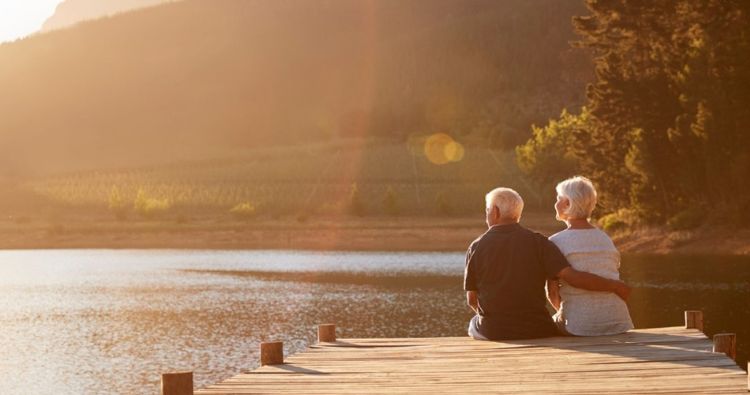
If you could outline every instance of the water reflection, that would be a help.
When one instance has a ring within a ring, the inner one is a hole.
[[[257,366],[259,341],[284,340],[287,354],[301,350],[314,339],[316,323],[337,322],[340,337],[386,337],[463,336],[469,316],[461,289],[462,254],[429,253],[423,254],[206,251],[71,251],[0,251],[0,344],[5,358],[0,359],[0,385],[5,393],[106,393],[149,394],[158,393],[158,373],[171,370],[194,370],[198,387]],[[750,259],[626,257],[622,275],[636,286],[629,308],[638,327],[678,325],[684,309],[704,309],[707,332],[730,331],[738,333],[739,358],[747,359],[750,288]]]
[[[339,336],[420,336],[463,333],[452,325],[465,320],[459,282],[446,281],[446,275],[459,276],[463,266],[461,254],[380,254],[283,252],[189,251],[80,251],[0,251],[0,343],[4,358],[0,359],[0,383],[4,394],[53,393],[106,393],[149,394],[158,393],[158,373],[175,369],[194,370],[198,387],[257,366],[259,341],[284,340],[287,354],[301,350],[314,338],[314,324],[335,321],[341,329]],[[423,289],[411,287],[404,279],[412,279],[421,274],[437,285]],[[306,274],[317,272],[335,273],[321,276]]]
[[[737,333],[737,359],[741,367],[747,368],[748,355],[750,351],[750,257],[720,256],[666,256],[624,256],[622,268],[623,278],[635,287],[628,304],[636,327],[654,327],[674,325],[679,323],[674,317],[681,317],[683,310],[704,310],[704,330],[709,337],[717,333],[728,332]]]

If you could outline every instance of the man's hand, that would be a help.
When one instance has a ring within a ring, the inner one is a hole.
[[[592,291],[605,292],[609,292],[614,293],[624,301],[628,300],[631,290],[623,281],[607,279],[590,273],[578,271],[569,266],[559,272],[558,277],[564,280],[571,285],[575,287]]]

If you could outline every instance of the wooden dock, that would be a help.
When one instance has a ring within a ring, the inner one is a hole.
[[[195,392],[203,395],[266,393],[318,394],[375,393],[494,393],[625,394],[641,393],[748,394],[748,375],[729,357],[721,352],[713,352],[714,344],[698,329],[679,327],[635,330],[622,335],[595,337],[562,337],[517,341],[478,341],[465,337],[374,339],[340,339],[311,346],[308,350],[285,359],[282,364],[272,364],[280,355],[266,357],[266,365]],[[718,344],[729,344],[724,352],[733,353],[734,335],[726,342],[722,339]]]

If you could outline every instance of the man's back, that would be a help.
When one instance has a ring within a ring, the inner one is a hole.
[[[528,230],[517,224],[493,225],[486,233],[472,243],[467,254],[464,284],[465,291],[477,291],[481,312],[477,327],[480,333],[491,340],[531,338],[553,336],[558,333],[546,306],[544,287],[546,279],[553,278],[563,269],[569,265],[558,249],[542,235]]]

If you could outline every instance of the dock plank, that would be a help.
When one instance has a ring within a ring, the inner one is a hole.
[[[403,393],[530,393],[553,392],[560,394],[704,393],[727,394],[747,394],[747,374],[725,355],[711,352],[712,342],[698,330],[673,327],[638,330],[619,335],[596,337],[562,337],[517,341],[490,342],[473,340],[467,337],[375,339],[341,339],[333,343],[321,343],[311,346],[307,351],[288,357],[283,365],[264,366],[199,390],[195,394],[213,395],[268,393],[300,394]]]

